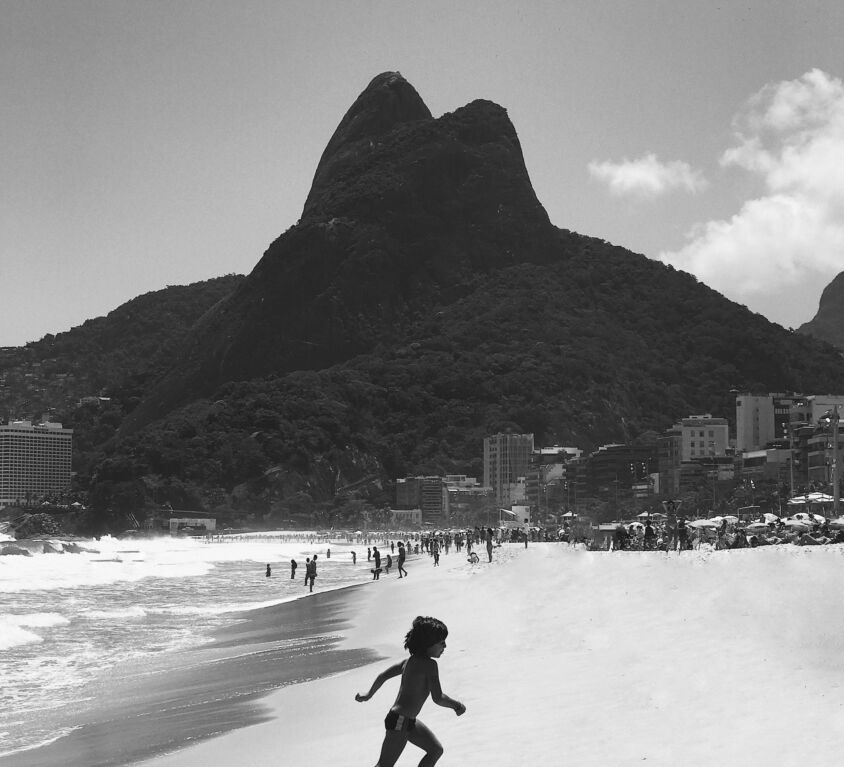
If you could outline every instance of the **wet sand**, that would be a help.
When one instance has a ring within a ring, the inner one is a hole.
[[[362,596],[359,585],[333,591],[315,594],[286,603],[236,615],[241,622],[218,631],[213,642],[188,651],[162,656],[161,665],[122,669],[121,675],[101,685],[96,706],[74,721],[56,721],[56,728],[76,726],[70,734],[38,748],[0,758],[3,767],[115,767],[131,764],[237,729],[273,719],[270,709],[262,703],[262,697],[281,687],[301,683],[371,663],[380,656],[371,650],[342,650],[338,646]]]

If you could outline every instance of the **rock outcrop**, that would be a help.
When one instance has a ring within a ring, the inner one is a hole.
[[[813,319],[798,328],[798,332],[818,338],[844,350],[844,272],[840,272],[824,290],[821,297],[818,311]]]

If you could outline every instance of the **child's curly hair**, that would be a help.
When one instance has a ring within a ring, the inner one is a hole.
[[[404,647],[413,655],[425,655],[428,648],[437,643],[445,640],[449,631],[443,622],[435,618],[427,616],[419,616],[414,619],[411,630],[406,633]]]

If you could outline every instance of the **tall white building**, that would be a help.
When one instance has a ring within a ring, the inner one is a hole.
[[[484,439],[484,486],[492,488],[498,503],[505,506],[524,498],[524,479],[528,474],[531,456],[534,450],[534,434],[523,434],[500,433]]]
[[[749,393],[744,393],[736,395],[736,447],[739,452],[750,452],[763,449],[774,440],[787,438],[789,433],[789,422],[802,420],[794,412],[807,408],[807,401],[816,399],[815,395],[807,398],[799,394],[775,393],[756,395]]]
[[[758,450],[774,439],[775,435],[775,424],[773,396],[767,395],[739,394],[736,398],[736,449],[741,452]]]
[[[70,486],[73,430],[64,428],[58,423],[45,423],[34,425],[29,421],[15,421],[0,426],[0,508],[68,490]]]

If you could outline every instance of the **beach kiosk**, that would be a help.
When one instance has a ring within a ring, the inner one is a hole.
[[[210,517],[171,517],[169,520],[169,527],[170,535],[206,535],[216,530],[216,518]]]

